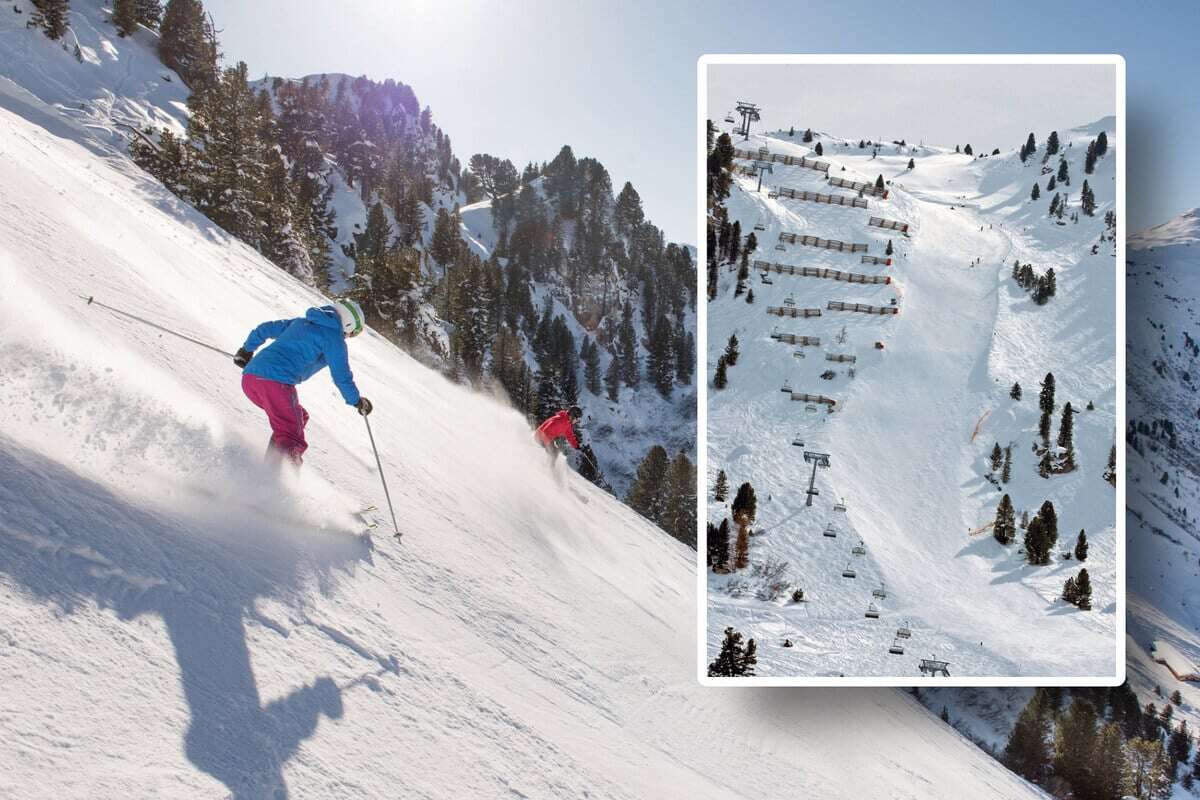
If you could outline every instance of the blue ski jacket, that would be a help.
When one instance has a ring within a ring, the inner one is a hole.
[[[270,321],[260,324],[251,332],[243,345],[244,349],[255,354],[243,372],[284,384],[295,385],[306,380],[328,365],[333,380],[348,405],[356,405],[361,397],[349,366],[347,346],[339,317],[332,306],[310,307],[303,318]],[[268,339],[275,340],[260,352],[255,352]]]

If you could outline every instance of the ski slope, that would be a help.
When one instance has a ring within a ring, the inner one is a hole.
[[[785,266],[764,280],[751,268],[752,305],[735,296],[736,267],[722,267],[717,298],[708,306],[708,376],[732,333],[742,351],[725,390],[708,389],[709,520],[730,516],[728,505],[711,499],[716,472],[724,468],[733,490],[748,479],[757,491],[758,517],[751,543],[751,565],[772,560],[788,563],[789,590],[777,600],[763,599],[751,574],[708,575],[708,648],[714,653],[728,624],[759,642],[759,674],[780,677],[892,677],[909,684],[921,658],[949,661],[955,679],[1110,676],[1117,674],[1115,492],[1101,477],[1116,433],[1114,271],[1111,241],[1092,254],[1114,198],[1114,150],[1098,162],[1095,175],[1082,175],[1086,144],[1104,129],[1113,141],[1114,119],[1059,133],[1072,174],[1073,211],[1085,176],[1097,195],[1097,216],[1059,226],[1045,216],[1050,197],[1029,203],[1043,148],[1024,166],[1014,152],[977,159],[941,148],[883,145],[877,158],[853,141],[818,133],[831,176],[872,184],[879,173],[889,182],[887,199],[866,196],[867,209],[808,202],[777,194],[778,187],[856,197],[858,192],[829,185],[822,171],[775,162],[757,192],[758,177],[739,175],[726,204],[730,217],[759,240],[751,258]],[[1049,567],[1028,567],[1015,544],[1006,548],[980,529],[992,521],[1002,492],[985,478],[993,444],[1013,445],[1012,481],[1004,486],[1019,514],[1051,499],[1059,515],[1059,545]],[[1042,480],[1031,447],[1037,432],[1037,387],[1048,370],[1058,380],[1053,435],[1065,400],[1073,404],[1078,471]],[[1087,530],[1094,610],[1084,613],[1057,600],[1063,584],[1081,565],[1057,557]],[[1059,290],[1046,306],[1037,308],[1010,275],[1015,258],[1040,272],[1053,265]],[[734,138],[739,150],[815,158],[811,148],[785,132]],[[882,258],[889,239],[895,248],[891,266],[862,263],[861,254],[781,242],[781,232],[868,245],[867,254]],[[855,283],[788,274],[793,265],[892,278],[890,283]],[[804,450],[830,454],[830,467],[818,470],[814,506],[804,505],[813,466],[802,459]],[[900,309],[897,315],[873,315],[828,309],[830,300]],[[821,310],[820,317],[779,317],[766,311],[791,305]],[[909,236],[867,225],[871,216],[909,224]],[[832,413],[819,403],[796,402],[787,390],[835,399]],[[779,334],[818,337],[820,345],[804,347],[775,339]],[[1019,404],[1008,397],[1014,380],[1025,390]],[[805,590],[804,603],[790,602],[791,587]],[[825,360],[829,355],[853,355],[853,364]],[[911,640],[894,640],[900,627],[912,629]],[[873,602],[881,617],[864,616]],[[837,538],[822,535],[833,524]]]
[[[8,797],[689,797],[768,796],[936,798],[1044,798],[900,692],[712,691],[695,684],[693,554],[575,476],[552,474],[520,417],[491,399],[450,384],[371,332],[350,343],[355,378],[377,408],[371,419],[406,539],[363,535],[351,511],[383,500],[363,424],[321,374],[301,388],[312,445],[299,478],[280,480],[261,467],[266,421],[240,394],[236,367],[215,353],[83,304],[89,294],[231,351],[260,320],[296,314],[320,298],[178,201],[96,133],[14,79],[31,70],[31,60],[10,61],[12,37],[29,36],[33,68],[73,56],[6,21],[0,67],[0,399],[0,758],[0,795]],[[97,8],[76,2],[71,23],[84,39],[83,14],[113,60],[128,46],[103,27]],[[93,76],[85,63],[69,74],[86,92]]]

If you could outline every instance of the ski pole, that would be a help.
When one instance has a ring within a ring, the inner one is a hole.
[[[379,472],[383,488],[394,528],[394,535],[399,539],[401,536],[396,519],[394,509],[390,496],[380,458],[375,442],[368,417],[363,415],[372,448]]]
[[[105,309],[116,314],[129,318],[156,329],[233,359],[234,355],[221,349],[150,321],[141,317],[94,300],[94,297],[79,295],[80,299],[85,299],[89,306],[94,305]]]

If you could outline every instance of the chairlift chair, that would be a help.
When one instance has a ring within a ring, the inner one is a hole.
[[[784,299],[783,304],[785,306],[791,307],[795,307],[796,303],[792,294],[788,294],[790,295]]]
[[[725,118],[725,122],[728,123],[732,123],[736,122],[736,120],[732,114],[728,114]]]
[[[816,412],[819,410],[815,404],[807,404],[805,408],[806,412]]]
[[[865,555],[866,549],[864,544],[860,539],[860,542],[852,548],[852,554],[859,556]]]
[[[836,529],[831,522],[826,527],[823,532],[824,537],[832,538],[836,538],[837,534]]]
[[[766,271],[760,272],[761,283],[768,285],[773,285],[773,280],[769,277],[769,273]]]
[[[856,572],[848,563],[842,572],[842,577],[852,579],[856,578]]]
[[[778,251],[784,251],[786,250],[785,246],[781,243],[777,243],[774,248]]]
[[[867,608],[864,617],[872,619],[879,619],[880,615],[879,609],[874,603],[870,603]]]
[[[897,629],[896,636],[898,638],[902,638],[907,639],[911,638],[912,634],[909,621],[905,619],[904,625]]]
[[[792,390],[789,381],[785,380],[781,389],[782,392],[791,394]]]
[[[802,358],[800,359],[806,358],[806,354],[801,350],[797,350],[792,354],[796,358]]]
[[[800,438],[799,432],[794,438],[792,442],[793,446],[801,447],[805,446],[805,442]]]
[[[889,654],[900,655],[904,655],[904,648],[897,639],[893,643],[888,650]]]
[[[834,511],[847,512],[847,507],[844,498],[841,498],[834,504],[833,509]]]
[[[883,599],[887,597],[886,591],[883,585],[878,588],[872,590],[872,596],[876,598]]]
[[[754,225],[754,231],[765,231],[765,224],[759,222]]]

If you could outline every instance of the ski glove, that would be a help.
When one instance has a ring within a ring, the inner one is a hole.
[[[371,402],[366,397],[361,397],[355,406],[359,413],[364,417],[370,414],[373,409]]]
[[[233,359],[235,365],[241,368],[245,367],[253,357],[253,353],[243,348],[240,347]]]

